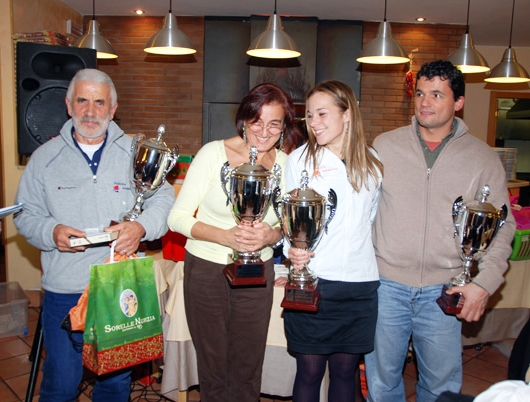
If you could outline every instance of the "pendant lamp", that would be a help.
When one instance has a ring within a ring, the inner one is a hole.
[[[530,81],[530,77],[528,73],[516,60],[515,50],[511,47],[513,27],[515,0],[513,0],[512,9],[512,15],[510,31],[509,47],[505,50],[501,62],[491,70],[490,75],[484,81],[495,83],[521,83]]]
[[[89,48],[97,51],[96,57],[99,59],[113,59],[118,57],[115,50],[107,39],[99,32],[99,25],[95,17],[95,0],[93,0],[93,15],[86,34],[74,42],[72,46],[80,48]]]
[[[274,13],[269,17],[267,29],[253,40],[246,53],[250,56],[262,58],[279,59],[286,59],[298,57],[302,55],[293,39],[283,30],[281,19],[276,12],[276,0],[275,0]]]
[[[171,0],[169,1],[170,6],[169,11],[164,20],[163,28],[151,37],[145,46],[144,51],[148,53],[164,55],[184,55],[197,53],[192,43],[188,36],[178,28],[176,17],[172,13],[172,4]]]
[[[359,63],[376,64],[397,64],[409,62],[409,57],[404,49],[396,40],[392,38],[391,26],[386,19],[387,0],[385,0],[384,19],[380,24],[375,38],[365,46],[357,60]]]
[[[490,67],[485,59],[475,48],[471,34],[469,32],[469,18],[470,0],[468,0],[467,18],[466,25],[466,31],[461,40],[457,49],[456,49],[445,59],[451,62],[464,73],[481,73],[490,71]]]

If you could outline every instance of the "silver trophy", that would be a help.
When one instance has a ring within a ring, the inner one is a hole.
[[[499,229],[505,222],[508,211],[504,203],[498,211],[492,204],[485,201],[490,193],[489,185],[484,185],[481,191],[481,200],[476,200],[464,205],[462,197],[458,197],[454,202],[452,211],[454,228],[454,236],[457,248],[463,261],[463,272],[452,279],[449,286],[444,285],[441,296],[436,300],[440,307],[448,314],[459,314],[464,304],[464,298],[461,292],[449,295],[445,293],[449,287],[466,285],[471,282],[471,276],[470,271],[474,260],[480,260],[496,235]]]
[[[308,188],[308,172],[303,170],[299,187],[284,195],[281,200],[274,203],[276,213],[281,222],[282,231],[289,244],[293,247],[305,250],[315,250],[324,232],[328,232],[328,227],[335,214],[337,203],[337,196],[334,190],[330,188],[327,199],[312,189]],[[285,308],[312,311],[317,311],[321,295],[316,290],[318,278],[306,264],[300,269],[296,271],[292,265],[289,270],[289,280],[285,287],[285,296],[282,302],[281,306]],[[329,213],[326,220],[326,212],[329,208]]]
[[[165,132],[165,125],[159,125],[157,138],[146,139],[144,134],[139,134],[134,137],[131,147],[132,154],[130,168],[130,176],[131,188],[136,198],[133,208],[124,215],[122,221],[133,221],[137,219],[141,213],[143,204],[145,200],[155,194],[158,189],[165,183],[167,173],[174,167],[179,157],[179,151],[178,146],[170,150],[162,140],[162,137]]]
[[[227,205],[231,206],[232,214],[237,224],[250,225],[257,221],[261,221],[265,216],[272,201],[273,197],[277,197],[280,192],[279,187],[281,175],[281,169],[276,163],[271,171],[256,162],[258,154],[257,148],[253,145],[250,150],[249,163],[244,163],[231,170],[228,161],[222,166],[220,174],[222,187],[227,197]],[[266,281],[264,274],[264,264],[260,257],[261,251],[247,252],[238,252],[234,250],[233,259],[235,263],[226,267],[224,271],[226,277],[232,286],[249,285],[264,285]],[[226,189],[229,181],[231,189]]]

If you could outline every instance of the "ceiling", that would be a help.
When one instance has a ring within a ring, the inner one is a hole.
[[[342,19],[346,20],[379,21],[384,19],[385,0],[279,0],[277,4],[277,13],[282,16],[304,16],[332,20]],[[512,12],[512,0],[470,0],[469,28],[476,46],[497,46],[508,47],[510,35],[510,24]],[[466,24],[468,0],[388,0],[386,16],[388,22],[415,22],[415,18],[419,16],[427,17],[427,23]],[[271,14],[274,10],[274,1],[270,0],[174,0],[172,4],[172,13],[177,16],[249,16],[255,14]],[[163,16],[168,13],[170,0],[100,0],[95,2],[96,15],[134,16],[133,9],[142,8],[148,16]],[[530,15],[530,0],[516,0],[514,23],[512,38],[512,47],[530,47],[530,27],[527,20]],[[60,0],[83,15],[92,15],[93,2],[86,0]]]

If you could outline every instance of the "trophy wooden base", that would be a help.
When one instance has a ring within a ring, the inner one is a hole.
[[[321,297],[320,293],[316,289],[318,280],[313,283],[303,284],[302,286],[298,284],[289,282],[285,286],[285,293],[284,298],[281,304],[281,308],[317,312]]]
[[[223,269],[224,274],[231,286],[253,286],[266,285],[266,279],[264,276],[264,263],[260,261],[256,263],[244,263],[236,261]]]
[[[444,285],[442,291],[441,295],[436,301],[440,307],[446,314],[455,315],[460,313],[464,304],[464,298],[462,294],[463,293],[447,294],[446,291],[448,289],[447,285]]]

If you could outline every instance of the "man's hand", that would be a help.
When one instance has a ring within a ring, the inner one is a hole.
[[[70,247],[70,237],[76,237],[80,238],[85,237],[86,233],[72,227],[60,224],[59,224],[53,228],[53,238],[58,250],[62,252],[76,252],[83,251],[87,248],[85,246]]]
[[[141,240],[145,234],[145,229],[140,223],[127,221],[128,222],[121,222],[104,229],[105,232],[119,231],[118,239],[116,240],[115,251],[116,252],[122,255],[130,256],[137,251]]]
[[[457,316],[458,318],[463,319],[469,322],[478,321],[484,312],[490,295],[484,288],[472,283],[462,286],[453,286],[447,290],[447,294],[462,293],[464,300],[464,305],[461,312]]]

